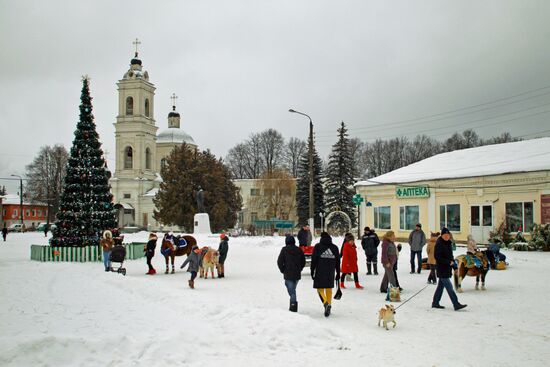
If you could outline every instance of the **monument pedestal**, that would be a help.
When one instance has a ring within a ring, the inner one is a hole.
[[[209,216],[207,213],[199,213],[194,215],[194,234],[212,234],[210,225]]]

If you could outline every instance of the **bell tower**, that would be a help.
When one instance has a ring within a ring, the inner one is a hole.
[[[115,124],[116,154],[116,166],[114,178],[121,179],[130,179],[153,180],[155,176],[156,148],[156,135],[157,129],[154,117],[154,99],[155,87],[149,80],[148,72],[143,70],[142,63],[138,56],[138,46],[141,42],[136,39],[133,43],[136,48],[134,57],[130,62],[130,67],[118,84],[119,106]]]

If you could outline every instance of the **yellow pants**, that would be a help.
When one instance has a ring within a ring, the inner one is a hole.
[[[331,304],[332,298],[332,288],[326,288],[322,289],[317,289],[318,293],[322,299],[324,304],[325,303]]]

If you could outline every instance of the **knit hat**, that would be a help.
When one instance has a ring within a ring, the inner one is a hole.
[[[295,245],[296,242],[294,237],[291,235],[286,235],[285,242],[286,245]]]
[[[448,234],[450,234],[450,232],[448,228],[444,227],[443,227],[441,231],[441,235]]]

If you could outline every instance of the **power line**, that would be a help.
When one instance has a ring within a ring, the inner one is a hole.
[[[542,90],[549,89],[550,86],[547,86],[523,92],[512,96],[500,98],[492,101],[464,107],[449,111],[432,114],[410,119],[401,120],[373,125],[368,128],[380,127],[397,126],[404,123],[412,122],[434,117],[441,116],[474,108],[487,105],[493,104],[502,101],[511,99],[528,94]],[[546,92],[536,96],[532,96],[522,100],[518,101],[511,102],[508,104],[516,103],[530,99],[539,97],[545,95],[550,94],[550,92]],[[319,132],[327,132],[328,134],[328,130]],[[366,128],[356,128],[359,129],[368,129]],[[438,121],[437,119],[432,121]]]

